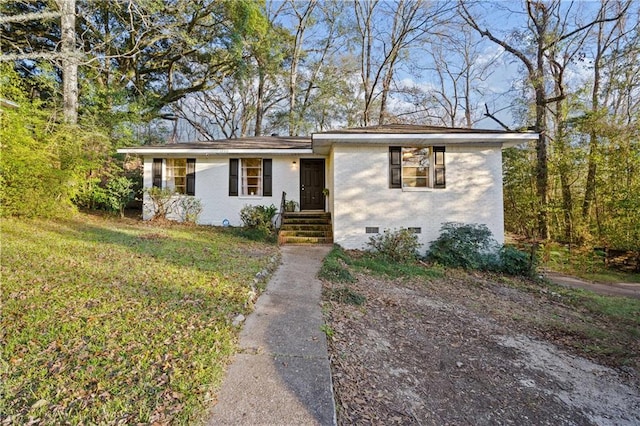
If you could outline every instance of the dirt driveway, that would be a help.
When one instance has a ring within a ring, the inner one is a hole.
[[[640,284],[636,283],[609,283],[611,284],[591,282],[551,271],[545,271],[544,274],[545,278],[555,283],[555,284],[567,287],[580,288],[592,291],[601,294],[617,296],[630,297],[640,299]]]
[[[589,317],[568,307],[562,300],[544,297],[484,277],[460,273],[448,274],[444,278],[428,282],[384,279],[356,273],[357,282],[348,284],[349,290],[366,298],[365,305],[359,306],[328,299],[333,290],[343,288],[345,284],[325,283],[325,311],[330,335],[330,352],[339,424],[496,425],[503,424],[572,425],[640,425],[640,379],[638,375],[638,358],[625,361],[628,365],[622,368],[612,368],[597,363],[597,354],[590,360],[576,354],[575,348],[580,347],[580,321],[593,321]],[[576,323],[576,334],[561,332],[554,324]],[[640,351],[639,342],[620,342],[632,351]]]

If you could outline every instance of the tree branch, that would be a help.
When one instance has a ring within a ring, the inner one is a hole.
[[[507,131],[513,131],[509,127],[496,117],[492,114],[490,113],[488,109],[488,105],[485,103],[485,112],[484,116],[489,118],[493,120]]]

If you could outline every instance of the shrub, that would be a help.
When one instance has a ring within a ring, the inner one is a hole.
[[[277,213],[277,208],[273,204],[269,206],[265,206],[259,205],[255,206],[247,205],[243,207],[240,213],[240,217],[245,227],[260,230],[267,234],[273,231],[272,217]]]
[[[499,255],[500,260],[499,271],[510,275],[525,276],[529,277],[533,276],[535,272],[536,262],[535,256],[528,254],[513,247],[504,245],[500,250]]]
[[[483,224],[466,224],[449,222],[442,225],[440,237],[431,244],[427,256],[428,260],[450,267],[458,267],[466,269],[492,269],[497,262],[497,254],[498,250],[497,243],[493,240],[491,231]]]
[[[143,190],[151,202],[150,206],[145,204],[145,208],[152,216],[152,220],[163,219],[176,220],[182,222],[189,222],[193,223],[197,222],[198,217],[202,210],[201,201],[195,197],[179,194],[167,188],[161,188],[154,187]]]
[[[180,196],[179,198],[178,207],[181,214],[181,221],[191,223],[196,223],[200,214],[202,211],[202,204],[200,199],[190,196]]]
[[[385,229],[384,233],[372,236],[367,244],[375,254],[393,261],[402,263],[406,263],[417,260],[418,255],[418,249],[422,246],[419,242],[416,234],[409,230],[404,228],[396,230]]]
[[[532,276],[535,271],[535,259],[511,246],[499,246],[493,238],[490,230],[483,224],[473,224],[445,223],[441,229],[442,233],[438,239],[431,244],[427,257],[431,261],[450,267],[459,267],[467,269],[475,269],[506,273],[511,275]]]
[[[124,210],[127,205],[134,197],[133,182],[123,175],[119,177],[115,177],[109,180],[106,185],[106,195],[105,204],[109,210],[114,211],[119,213],[121,217],[124,217]]]
[[[79,183],[73,201],[76,206],[83,208],[94,210],[103,207],[107,198],[105,189],[101,184],[101,179],[98,177],[93,177],[89,176],[84,181]]]

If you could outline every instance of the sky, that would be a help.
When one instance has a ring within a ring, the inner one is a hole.
[[[524,105],[526,96],[532,95],[526,83],[526,71],[521,62],[501,47],[487,39],[483,39],[467,24],[459,24],[459,34],[466,32],[476,45],[473,63],[475,71],[487,66],[481,77],[473,80],[472,104],[475,108],[474,128],[498,129],[502,127],[495,121],[483,116],[485,105],[501,121],[513,128],[528,124],[523,116],[526,112]],[[428,51],[442,49],[441,63],[453,68],[461,66],[460,56],[446,44],[430,46],[414,42],[400,66],[395,70],[394,87],[399,90],[392,95],[389,104],[392,111],[402,114],[417,108],[418,101],[402,93],[401,89],[410,87],[422,89],[424,96],[433,95],[441,85],[434,71],[435,61]],[[504,38],[520,48],[527,35],[527,18],[524,1],[481,1],[474,4],[472,10],[482,28],[487,28],[500,38]],[[563,7],[570,9],[571,25],[578,25],[585,16],[592,17],[599,6],[598,1],[563,1]],[[567,74],[574,87],[584,86],[590,78],[589,49],[585,49],[586,61],[572,66]],[[306,33],[307,49],[315,49],[326,33],[322,26],[318,26]],[[374,27],[374,35],[384,37],[391,29],[391,16],[380,16]],[[354,26],[351,3],[345,3],[345,14],[341,16],[345,25]],[[276,21],[293,31],[295,26],[289,15],[281,15]],[[359,85],[359,73],[343,76],[354,85]],[[342,41],[337,54],[349,53],[349,43]],[[447,98],[454,92],[451,83],[444,85],[444,92]],[[274,10],[283,3],[276,1],[267,3],[270,10]],[[373,52],[382,53],[382,44],[378,43]],[[435,121],[428,124],[446,124]],[[385,7],[393,3],[383,2]],[[460,117],[464,111],[458,111]]]

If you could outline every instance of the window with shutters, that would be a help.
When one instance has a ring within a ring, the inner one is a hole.
[[[262,159],[256,158],[247,158],[241,160],[241,195],[246,196],[262,196]]]
[[[250,158],[244,158],[240,159],[230,159],[229,164],[229,196],[253,196],[257,197],[268,196],[272,196],[272,159]]]
[[[181,158],[179,159],[166,159],[166,188],[180,194],[186,194],[186,159]]]
[[[195,195],[195,159],[175,158],[153,160],[152,175],[153,180],[152,185],[155,187],[168,189],[178,194]],[[164,166],[164,177],[163,174],[163,164]]]
[[[422,188],[445,188],[445,170],[444,166],[445,162],[445,151],[444,147],[389,147],[389,168],[390,172],[389,181],[390,188],[400,188],[404,190],[418,190]]]

